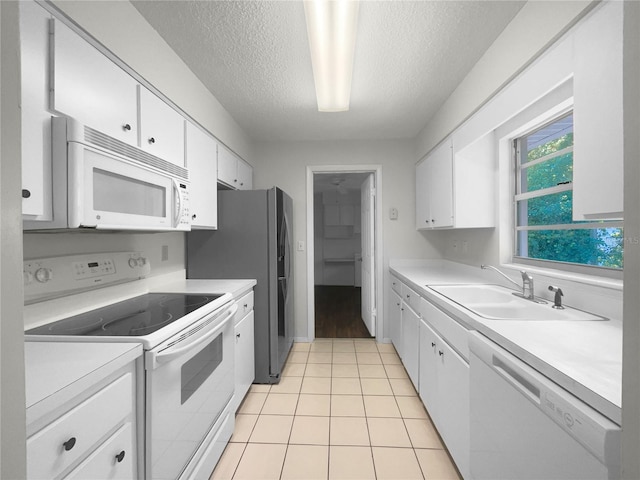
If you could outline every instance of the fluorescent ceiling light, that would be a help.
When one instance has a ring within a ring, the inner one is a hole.
[[[359,3],[355,0],[304,0],[304,6],[317,99],[318,110],[322,112],[339,112],[349,110],[352,75]]]

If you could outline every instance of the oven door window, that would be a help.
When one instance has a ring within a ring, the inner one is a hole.
[[[206,381],[214,372],[218,366],[222,363],[223,357],[223,336],[221,332],[216,338],[197,354],[181,366],[181,404],[185,403]]]

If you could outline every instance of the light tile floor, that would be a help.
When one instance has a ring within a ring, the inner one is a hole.
[[[279,385],[253,385],[237,414],[234,434],[210,479],[256,480],[261,479],[286,480],[337,479],[398,480],[403,479],[458,480],[459,476],[405,371],[393,347],[367,339],[318,339],[312,343],[295,343],[290,354]]]

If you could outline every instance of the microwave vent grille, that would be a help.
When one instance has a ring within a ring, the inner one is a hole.
[[[188,170],[184,168],[164,160],[127,144],[102,133],[89,127],[84,126],[85,141],[90,143],[152,167],[174,175],[184,179],[188,181]]]

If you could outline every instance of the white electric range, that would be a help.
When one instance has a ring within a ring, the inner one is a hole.
[[[230,293],[217,292],[192,294],[168,291],[137,294],[121,300],[28,329],[25,333],[25,341],[88,342],[139,342],[144,348],[144,398],[138,400],[144,406],[145,418],[144,451],[145,479],[208,478],[233,430],[234,419],[229,407],[234,391],[234,361],[233,318],[237,308]],[[136,251],[29,260],[24,262],[25,280],[25,297],[28,303],[103,286],[121,283],[143,277],[149,273],[151,267],[144,254]]]

